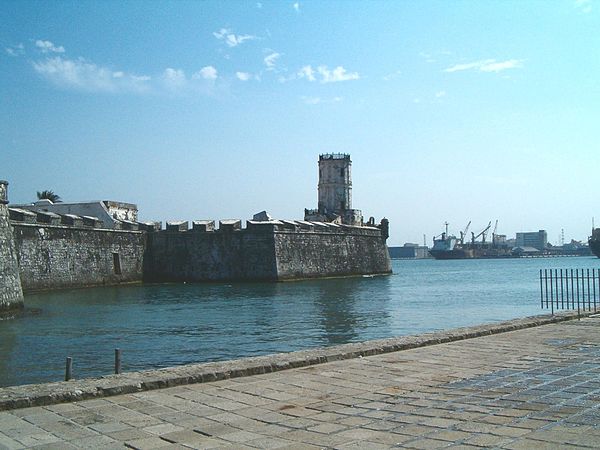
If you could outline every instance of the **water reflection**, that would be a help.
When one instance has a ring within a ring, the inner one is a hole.
[[[358,341],[367,328],[382,326],[388,317],[386,299],[389,300],[389,295],[386,291],[384,276],[378,279],[370,278],[357,278],[330,280],[318,285],[318,292],[314,302],[318,312],[317,316],[323,329],[324,345],[333,345]],[[373,288],[377,292],[376,299],[369,298]],[[369,303],[372,299],[373,303]]]

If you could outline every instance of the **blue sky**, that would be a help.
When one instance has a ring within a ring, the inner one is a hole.
[[[116,2],[4,1],[0,8],[0,177],[9,180],[12,203],[33,201],[37,190],[52,189],[66,201],[110,199],[137,203],[143,220],[250,218],[254,213],[265,209],[278,218],[302,218],[304,207],[317,207],[317,162],[319,153],[350,152],[353,162],[353,204],[368,216],[390,218],[392,234],[389,243],[420,242],[442,231],[445,220],[456,233],[471,219],[473,231],[499,219],[498,232],[514,236],[515,231],[548,230],[549,240],[556,243],[562,228],[566,238],[584,239],[589,235],[592,217],[600,224],[596,185],[600,163],[600,4],[590,0],[560,0],[552,1],[438,1]]]

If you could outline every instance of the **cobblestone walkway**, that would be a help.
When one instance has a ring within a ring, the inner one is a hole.
[[[492,447],[510,449],[577,448],[600,448],[600,318],[588,318],[410,350],[210,383],[198,384],[78,402],[0,412],[0,448],[128,448],[143,449],[168,448],[261,448],[364,448],[373,449],[399,447],[419,449]]]

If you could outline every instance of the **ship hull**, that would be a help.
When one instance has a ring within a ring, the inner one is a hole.
[[[513,257],[509,249],[479,248],[457,248],[459,249],[447,250],[436,250],[432,249],[429,253],[436,259],[444,260],[451,259],[485,259],[508,258]]]
[[[599,258],[600,258],[600,240],[594,239],[590,239],[589,242],[589,246],[592,253]]]
[[[473,252],[470,250],[461,249],[445,250],[437,250],[432,249],[429,252],[432,257],[436,259],[444,260],[453,259],[468,259],[473,258]]]

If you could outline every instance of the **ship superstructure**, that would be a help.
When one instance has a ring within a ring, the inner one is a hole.
[[[596,256],[600,258],[600,228],[596,228],[592,230],[592,235],[589,239],[588,241],[591,252]]]
[[[458,238],[454,235],[449,234],[448,229],[448,222],[445,223],[445,231],[440,235],[433,238],[433,246],[429,253],[436,259],[459,259],[482,258],[492,258],[507,257],[511,255],[510,248],[506,246],[496,233],[498,222],[497,220],[493,229],[491,243],[488,238],[492,224],[491,220],[484,229],[478,233],[471,232],[471,237],[470,241],[466,241],[471,222],[468,223],[464,230],[460,232],[460,237]]]

